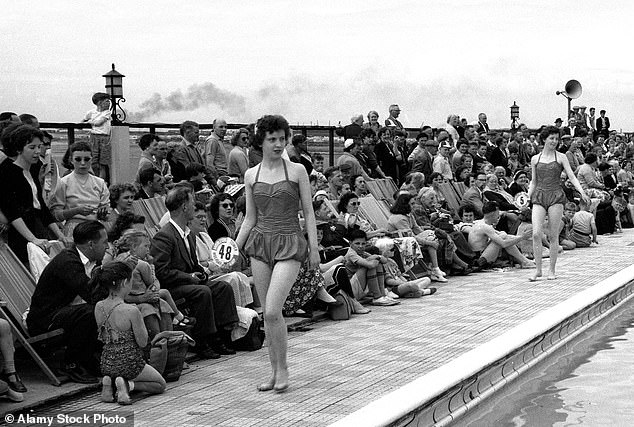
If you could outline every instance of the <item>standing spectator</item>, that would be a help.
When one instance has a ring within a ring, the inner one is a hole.
[[[55,221],[42,197],[42,191],[38,175],[38,170],[32,167],[39,159],[43,135],[38,129],[25,125],[21,125],[12,132],[9,141],[4,147],[5,151],[8,156],[0,165],[0,210],[6,217],[10,226],[8,233],[8,242],[9,246],[20,260],[28,267],[29,263],[28,259],[27,244],[32,242],[47,252],[49,245],[48,238],[50,230],[59,240],[65,240]]]
[[[496,147],[493,150],[491,154],[490,161],[495,167],[500,166],[508,171],[508,159],[506,147],[507,147],[507,140],[502,137],[496,137],[495,140]]]
[[[75,142],[69,149],[70,157],[73,167],[73,171],[60,179],[51,208],[56,220],[64,223],[64,235],[69,237],[73,235],[73,228],[78,224],[87,220],[103,220],[107,218],[109,202],[109,191],[104,180],[91,174],[90,169],[92,154],[90,146],[84,142]]]
[[[397,104],[393,104],[389,106],[389,117],[385,121],[385,126],[393,130],[403,130],[404,128],[402,124],[398,119],[401,110]],[[380,139],[380,134],[379,137]]]
[[[490,131],[489,126],[487,122],[487,115],[484,113],[479,113],[478,118],[478,123],[476,128],[476,132],[479,133],[487,133]]]
[[[398,159],[399,154],[393,145],[392,138],[392,132],[389,128],[385,127],[380,129],[378,134],[379,142],[375,148],[375,154],[379,162],[379,166],[386,176],[391,177],[398,186],[400,184],[399,180]]]
[[[451,147],[450,143],[444,142],[439,147],[438,153],[433,162],[433,171],[441,174],[445,180],[452,181],[453,179],[453,173],[450,165],[448,159],[449,150]]]
[[[363,125],[364,128],[373,130],[376,133],[382,127],[378,121],[379,117],[379,115],[377,111],[372,110],[367,113],[368,122]]]
[[[243,181],[245,172],[249,167],[249,161],[246,153],[246,149],[249,139],[249,134],[246,128],[240,128],[232,138],[231,141],[232,146],[234,147],[229,154],[228,163],[228,174],[231,176],[238,177],[241,184]]]
[[[200,162],[212,170],[212,175],[215,171],[216,177],[227,175],[228,169],[227,158],[224,146],[224,140],[227,130],[227,122],[223,119],[215,119],[213,122],[213,130],[209,137],[205,140],[203,144],[197,144],[198,149],[203,160]]]
[[[52,259],[42,272],[31,300],[31,305],[26,321],[30,335],[36,335],[60,328],[64,329],[64,339],[66,343],[65,361],[63,367],[60,371],[74,381],[80,383],[94,383],[98,380],[93,374],[98,372],[95,354],[97,347],[97,326],[94,315],[94,307],[91,303],[91,289],[89,285],[89,278],[95,265],[101,262],[107,248],[108,240],[104,226],[97,221],[88,220],[76,226],[73,231],[74,248],[65,249]]]
[[[137,180],[140,173],[143,169],[153,167],[160,170],[160,165],[157,164],[155,156],[159,143],[160,139],[156,134],[148,133],[141,136],[138,141],[139,148],[141,149],[141,153],[137,170]]]
[[[458,115],[454,114],[450,114],[447,119],[447,123],[445,127],[446,131],[449,133],[451,144],[452,146],[456,144],[460,136],[458,130],[460,119]]]
[[[387,178],[379,166],[377,158],[375,154],[376,134],[373,129],[364,129],[359,135],[362,145],[362,150],[361,154],[365,156],[367,169],[369,170],[369,174],[371,178]]]
[[[94,173],[107,182],[111,181],[110,180],[111,150],[111,142],[110,140],[112,115],[110,110],[111,104],[108,94],[99,92],[92,95],[92,101],[96,108],[87,112],[83,120],[91,125],[90,138],[90,144],[92,151],[92,168]]]
[[[308,174],[311,175],[313,168],[313,161],[311,156],[307,148],[307,137],[301,134],[293,135],[291,146],[287,145],[287,151],[289,155],[290,160],[296,163],[301,163],[305,168]]]
[[[269,340],[269,355],[272,371],[271,377],[257,388],[261,391],[273,390],[279,393],[288,389],[287,344],[287,329],[282,316],[282,307],[298,274],[301,263],[308,259],[308,268],[319,268],[319,257],[315,217],[312,207],[309,180],[304,168],[284,160],[282,154],[285,143],[290,135],[289,123],[281,116],[265,116],[258,120],[254,143],[262,146],[263,160],[259,166],[248,171],[245,178],[246,192],[246,217],[236,241],[239,249],[243,248],[250,257],[255,284],[264,309],[264,317],[267,340]],[[308,239],[308,244],[300,228],[297,214],[301,202]]]
[[[600,117],[596,119],[596,127],[598,134],[603,136],[603,137],[607,139],[609,135],[610,122],[608,117],[605,116],[606,112],[606,110],[601,110],[600,113]]]
[[[360,134],[363,129],[363,125],[364,121],[362,114],[357,114],[351,117],[351,124],[347,125],[344,127],[339,127],[334,131],[337,135],[344,138],[344,140],[351,139],[358,139]]]

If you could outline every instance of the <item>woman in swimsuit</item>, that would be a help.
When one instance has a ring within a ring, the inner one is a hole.
[[[567,200],[561,184],[561,174],[564,170],[570,181],[581,195],[584,200],[589,200],[573,172],[565,155],[556,152],[560,136],[559,129],[553,126],[549,126],[542,131],[540,136],[545,145],[542,152],[532,157],[531,161],[532,179],[529,186],[528,195],[533,205],[532,214],[533,236],[533,247],[536,266],[536,271],[528,280],[535,281],[542,276],[542,236],[546,213],[549,217],[547,234],[550,244],[550,269],[547,279],[552,280],[556,279],[555,271],[558,253],[558,237],[564,206]]]
[[[258,295],[264,308],[264,320],[266,336],[269,343],[269,356],[273,373],[270,379],[260,385],[257,390],[283,392],[288,388],[287,349],[287,330],[282,314],[283,304],[297,276],[301,264],[309,257],[309,268],[319,268],[319,258],[315,218],[312,206],[310,183],[305,168],[300,164],[290,162],[281,157],[290,135],[289,124],[283,117],[268,115],[258,119],[253,144],[262,147],[263,159],[260,164],[248,170],[245,175],[246,216],[236,240],[238,247],[244,250],[251,259],[252,270]],[[301,206],[304,214],[308,245],[300,228],[297,213]]]

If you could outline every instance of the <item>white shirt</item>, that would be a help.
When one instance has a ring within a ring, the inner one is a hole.
[[[174,226],[181,237],[182,238],[187,249],[191,253],[189,242],[187,237],[188,237],[190,233],[190,229],[186,225],[185,230],[182,230],[178,224],[172,219],[168,221]]]
[[[90,261],[80,249],[77,249],[79,256],[81,261],[84,266],[85,272],[88,277],[92,277],[91,276],[92,271],[95,266],[96,262],[94,261]]]

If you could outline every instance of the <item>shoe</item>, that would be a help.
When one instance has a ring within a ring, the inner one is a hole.
[[[387,297],[388,297],[395,300],[400,298],[399,295],[398,295],[391,291],[388,291],[387,293]]]
[[[220,354],[216,353],[210,346],[206,345],[198,345],[194,350],[197,355],[202,359],[218,359],[221,357]]]
[[[82,367],[74,363],[66,364],[66,365],[59,369],[59,373],[68,377],[72,381],[77,383],[86,384],[94,384],[99,382],[99,379],[89,373]]]
[[[224,343],[220,342],[215,342],[211,347],[212,350],[220,355],[232,355],[237,354],[235,350],[225,345]]]
[[[196,325],[196,319],[193,317],[184,316],[183,319],[176,321],[177,322],[172,324],[176,329],[176,327],[183,328],[190,328]]]
[[[448,281],[444,276],[440,276],[435,273],[432,273],[430,277],[432,281],[441,282],[448,282]]]
[[[117,392],[117,401],[119,405],[131,405],[131,400],[129,394],[129,390],[128,383],[125,379],[121,377],[117,377],[115,380],[115,384]]]
[[[377,298],[373,300],[371,304],[377,306],[393,306],[399,304],[400,302],[394,300],[384,296],[384,297]]]
[[[20,393],[24,393],[28,391],[27,389],[16,372],[9,373],[4,373],[0,376],[0,380],[6,382],[11,389],[16,392]]]
[[[446,277],[447,274],[442,270],[438,267],[434,268],[433,267],[431,273],[432,275],[434,274],[438,276]]]
[[[4,399],[5,398],[10,400],[14,402],[21,402],[24,400],[24,396],[20,393],[15,391],[8,387],[7,386],[7,390],[4,392],[0,392],[0,399]]]
[[[427,288],[422,291],[422,295],[425,296],[429,296],[434,294],[437,292],[437,288],[433,287],[428,287],[430,288]]]

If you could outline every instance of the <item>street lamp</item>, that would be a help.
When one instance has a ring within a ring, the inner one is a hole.
[[[102,76],[106,78],[106,85],[105,83],[106,93],[110,96],[112,113],[112,120],[113,124],[120,124],[126,120],[126,114],[124,109],[118,104],[121,102],[125,102],[125,98],[123,97],[122,82],[124,75],[115,70],[115,65],[113,62],[112,70]],[[116,112],[118,108],[119,112]]]
[[[511,117],[511,129],[515,129],[516,127],[516,122],[519,121],[519,107],[514,100],[514,104],[510,107],[511,113],[510,111]]]

